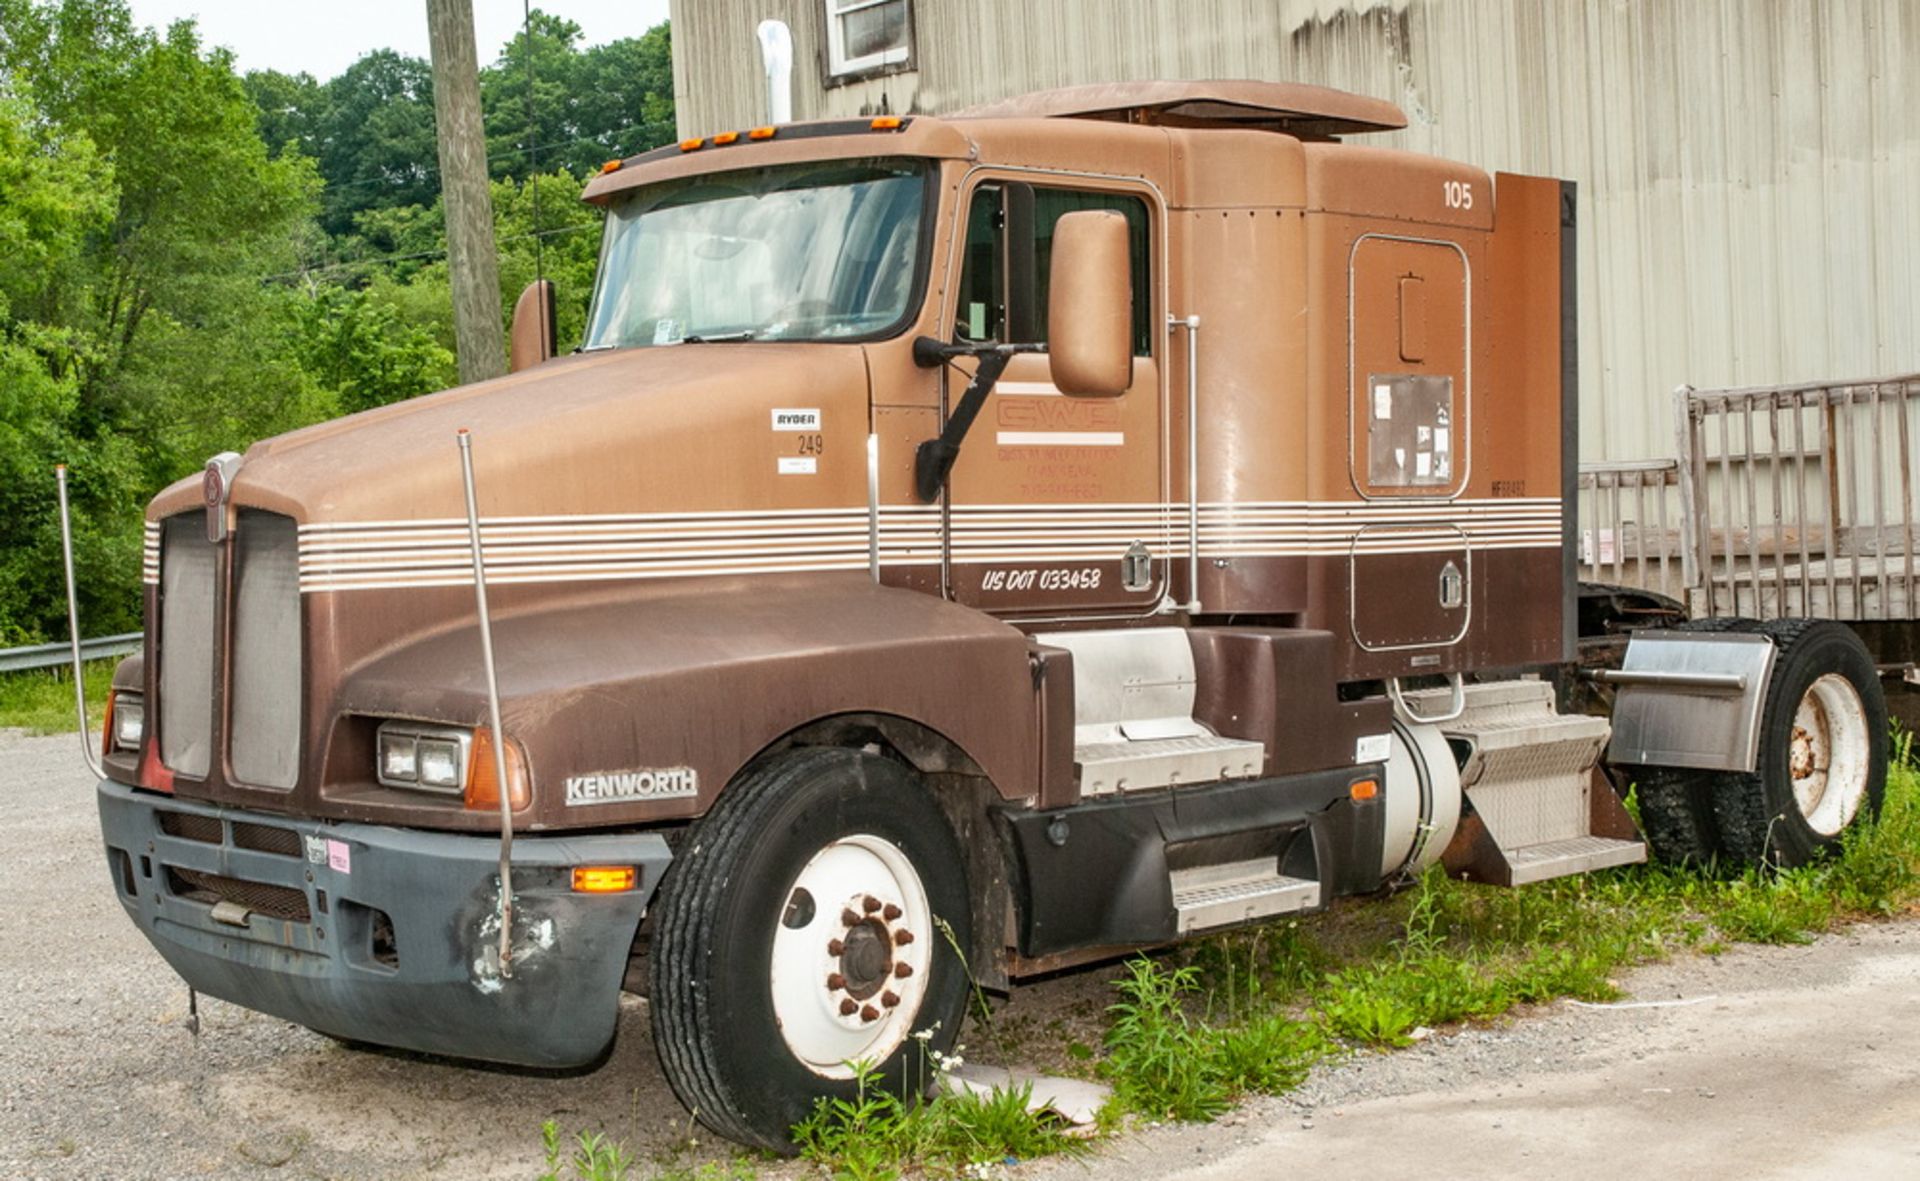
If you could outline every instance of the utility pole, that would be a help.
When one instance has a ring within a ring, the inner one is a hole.
[[[496,255],[477,74],[477,58],[471,0],[427,0],[442,195],[447,231],[458,372],[462,384],[499,376],[504,372],[505,352]]]

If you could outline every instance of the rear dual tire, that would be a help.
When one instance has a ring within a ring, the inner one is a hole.
[[[1776,650],[1759,720],[1756,765],[1752,772],[1643,768],[1636,777],[1643,825],[1652,850],[1661,861],[1703,863],[1716,859],[1742,864],[1767,863],[1789,868],[1806,864],[1840,845],[1849,826],[1878,815],[1885,791],[1889,740],[1886,703],[1870,653],[1849,627],[1829,621],[1712,619],[1683,625],[1677,631],[1758,633],[1772,638]]]

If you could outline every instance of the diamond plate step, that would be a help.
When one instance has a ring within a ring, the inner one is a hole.
[[[1648,858],[1644,842],[1593,836],[1546,842],[1506,851],[1514,886],[1620,865],[1642,863]]]
[[[1074,758],[1079,767],[1082,795],[1095,795],[1177,785],[1215,782],[1258,775],[1264,763],[1265,749],[1261,743],[1209,736],[1077,744]]]
[[[1184,933],[1316,908],[1321,898],[1320,883],[1278,874],[1274,858],[1261,859],[1173,871],[1172,881],[1179,932]]]

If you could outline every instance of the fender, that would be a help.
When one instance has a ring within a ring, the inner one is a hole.
[[[1040,796],[1041,707],[1026,636],[980,612],[917,592],[877,586],[860,574],[816,575],[709,580],[608,599],[554,603],[500,616],[493,623],[505,731],[526,755],[534,793],[522,823],[534,829],[612,826],[699,816],[746,762],[783,736],[821,718],[847,713],[879,713],[908,719],[947,737],[982,769],[1005,801]],[[476,630],[470,623],[390,649],[345,676],[336,699],[324,781],[330,785],[357,779],[364,788],[373,725],[386,716],[477,726],[486,715]],[[693,793],[676,798],[567,804],[567,777],[671,770]],[[375,813],[400,823],[419,821],[414,807],[402,821],[387,797]],[[493,823],[477,815],[470,828]]]

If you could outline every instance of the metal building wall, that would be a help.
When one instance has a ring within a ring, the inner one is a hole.
[[[752,31],[762,17],[784,18],[795,32],[794,117],[805,119],[878,110],[939,112],[1040,87],[1135,78],[1248,77],[1308,81],[1392,99],[1408,112],[1408,130],[1367,141],[1446,156],[1485,167],[1570,177],[1581,184],[1582,453],[1587,459],[1671,456],[1675,443],[1670,392],[1676,385],[1751,385],[1920,371],[1920,86],[1920,0],[1284,0],[914,0],[914,72],[827,89],[819,62],[823,0],[674,0],[676,96],[683,135],[750,125],[764,118],[764,88]]]

